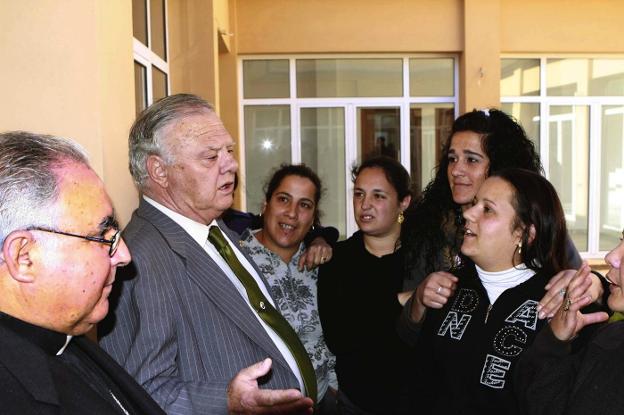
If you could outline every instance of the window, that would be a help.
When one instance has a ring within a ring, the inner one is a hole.
[[[245,162],[241,169],[245,208],[253,212],[259,211],[263,198],[262,188],[274,168],[281,163],[305,163],[318,173],[323,183],[324,191],[320,206],[323,224],[336,226],[344,238],[356,229],[351,207],[351,167],[366,157],[382,154],[398,159],[411,173],[416,189],[420,190],[430,181],[442,143],[448,136],[458,107],[457,84],[457,59],[452,56],[350,56],[346,57],[337,56],[259,57],[244,57],[240,63],[242,86],[241,110],[243,121]]]
[[[556,188],[563,205],[569,233],[575,244],[584,257],[594,258],[601,257],[616,244],[624,226],[624,59],[593,57],[571,58],[551,57],[523,58],[502,58],[501,63],[501,95],[502,109],[517,118],[537,144],[547,176]]]
[[[166,0],[132,0],[134,69],[135,77],[135,108],[137,114],[155,101],[169,95],[169,67],[167,58],[167,33]]]

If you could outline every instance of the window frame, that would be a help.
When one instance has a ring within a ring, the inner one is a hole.
[[[170,83],[169,63],[156,54],[150,47],[152,42],[151,25],[151,0],[144,0],[146,5],[147,33],[147,46],[133,36],[133,60],[146,67],[146,83],[147,107],[153,103],[153,82],[152,67],[156,68],[165,74],[167,79],[166,92],[167,97],[171,93]],[[164,18],[165,56],[170,57],[169,51],[168,14],[168,0],[163,0],[164,4]]]
[[[301,135],[300,114],[302,108],[344,107],[345,125],[345,201],[349,207],[352,203],[352,188],[350,176],[347,172],[357,159],[357,144],[349,137],[355,137],[355,119],[358,107],[400,107],[400,127],[401,141],[400,162],[410,172],[410,109],[412,104],[432,104],[441,103],[453,105],[455,118],[459,115],[460,96],[459,83],[459,55],[454,53],[414,53],[412,54],[309,54],[273,55],[242,54],[238,56],[237,67],[240,142],[239,147],[244,161],[239,168],[241,183],[246,184],[245,135],[245,106],[256,105],[288,105],[290,109],[291,133],[291,142],[290,163],[301,163]],[[402,97],[371,97],[297,98],[296,59],[402,59]],[[250,60],[289,60],[289,98],[244,98],[243,62]],[[453,60],[453,95],[444,97],[438,96],[428,96],[410,97],[410,82],[409,60],[419,58],[449,58]],[[357,229],[351,209],[347,209],[347,216],[345,220],[347,236]],[[241,204],[243,210],[248,208],[247,194],[244,190],[241,194]]]
[[[539,124],[540,137],[539,142],[540,156],[544,169],[545,177],[550,178],[549,165],[549,139],[548,135],[549,121],[548,113],[551,106],[587,106],[589,110],[589,125],[588,196],[587,251],[579,251],[583,259],[596,259],[603,258],[608,251],[599,251],[600,235],[600,223],[601,191],[600,187],[602,138],[602,123],[601,110],[603,106],[616,105],[624,105],[624,96],[547,96],[547,60],[552,59],[624,59],[624,55],[586,54],[501,54],[500,59],[539,59],[540,81],[539,94],[532,96],[500,96],[500,103],[530,103],[539,105]]]

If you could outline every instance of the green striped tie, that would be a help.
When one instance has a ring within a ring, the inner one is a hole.
[[[271,327],[285,343],[291,352],[302,375],[307,395],[316,402],[317,396],[317,386],[315,372],[307,353],[303,345],[294,330],[287,321],[271,304],[262,293],[256,281],[243,266],[217,226],[211,226],[208,239],[216,248],[245,288],[249,301],[254,309],[267,325]]]

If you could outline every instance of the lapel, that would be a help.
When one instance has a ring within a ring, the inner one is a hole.
[[[99,347],[82,335],[71,340],[79,347],[95,362],[99,365],[102,369],[124,394],[125,398],[129,399],[132,406],[141,413],[156,414],[165,414],[160,407],[147,393],[143,388],[138,385],[134,379],[107,354]]]
[[[60,404],[57,391],[54,385],[53,379],[45,356],[42,351],[35,346],[11,331],[0,326],[0,360],[6,368],[23,386],[33,397],[37,401],[48,404],[59,406]]]
[[[163,237],[171,249],[184,259],[186,267],[186,276],[221,310],[224,317],[229,319],[256,344],[264,350],[275,362],[280,364],[290,372],[290,368],[273,342],[259,322],[247,303],[240,295],[227,276],[201,247],[175,222],[143,199],[142,198],[136,214],[152,224]],[[219,220],[219,224],[227,233],[236,246],[240,239]],[[267,287],[266,280],[253,261],[246,256]],[[202,322],[188,322],[192,324]]]

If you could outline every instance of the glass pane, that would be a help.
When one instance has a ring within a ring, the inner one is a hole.
[[[501,110],[514,117],[524,129],[528,137],[533,140],[536,148],[539,152],[540,132],[540,104],[536,103],[501,103]]]
[[[289,75],[289,60],[248,60],[243,62],[243,84],[244,98],[287,98],[290,96]]]
[[[417,197],[427,184],[433,179],[443,143],[447,140],[450,135],[454,118],[454,104],[412,104],[410,110],[410,140],[411,176],[414,189]]]
[[[297,97],[397,97],[402,96],[402,59],[298,59],[296,63],[297,79]]]
[[[501,59],[501,79],[500,84],[501,92],[501,96],[538,96],[540,93],[540,59]]]
[[[624,106],[603,106],[602,111],[601,171],[600,180],[600,204],[601,208],[600,223],[599,250],[606,251],[613,249],[619,242],[624,224]]]
[[[152,83],[153,101],[155,102],[160,99],[168,95],[167,90],[167,75],[163,72],[156,68],[157,67],[152,66]]]
[[[136,114],[138,114],[147,107],[147,96],[146,73],[146,67],[135,61],[134,62],[134,76],[135,98],[135,108]]]
[[[357,145],[358,162],[371,157],[379,155],[385,155],[400,161],[400,110],[398,107],[368,108],[359,107],[357,110],[357,134],[358,138]]]
[[[589,129],[589,106],[550,106],[549,111],[549,126],[548,130],[549,138],[549,179],[556,188],[562,203],[567,223],[569,233],[579,251],[587,251],[588,211],[588,205]]]
[[[147,15],[146,0],[132,0],[133,31],[133,36],[145,45],[147,45]]]
[[[323,190],[320,207],[323,214],[321,218],[323,224],[338,228],[342,239],[346,237],[346,230],[345,147],[345,127],[344,110],[341,106],[337,108],[301,108],[301,153],[303,162],[317,172],[323,184]]]
[[[151,42],[150,49],[165,61],[167,60],[166,51],[166,41],[165,18],[165,4],[164,0],[150,0],[150,20]]]
[[[260,213],[263,200],[263,186],[274,168],[276,168],[282,163],[291,161],[291,143],[290,108],[287,104],[279,106],[244,106],[244,115],[246,176],[245,189],[247,200],[247,210],[256,213]]]
[[[624,96],[624,59],[547,59],[547,94],[554,96]]]
[[[441,58],[439,59],[409,59],[410,81],[410,96],[454,96],[454,60],[451,58]]]

